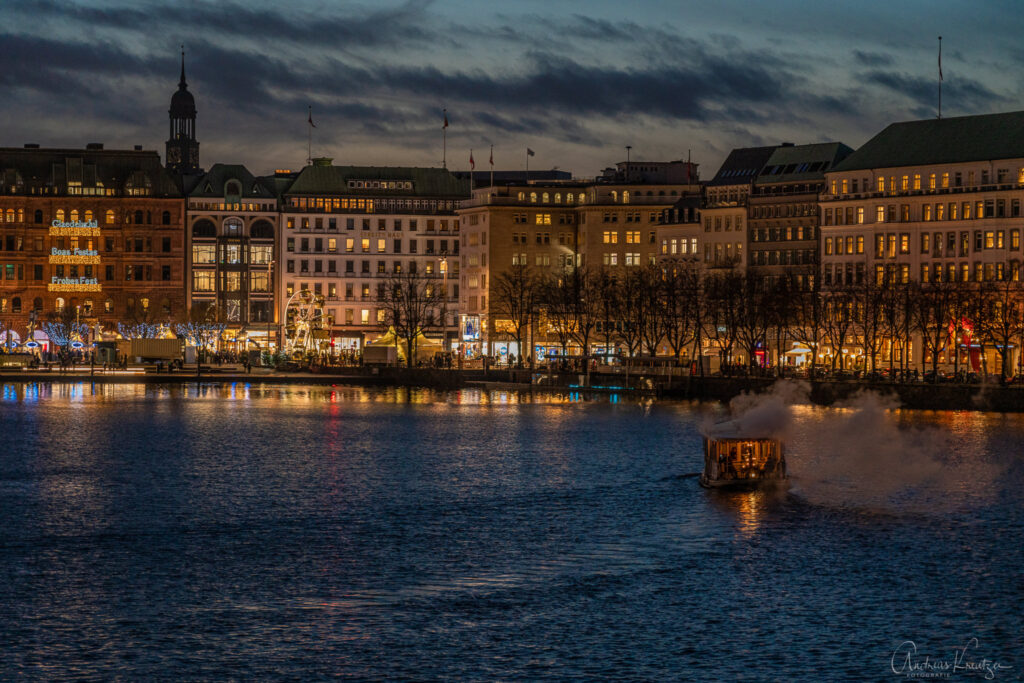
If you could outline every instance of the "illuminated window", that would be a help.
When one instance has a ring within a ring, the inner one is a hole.
[[[536,203],[537,201],[537,193],[535,192],[531,192],[530,197],[530,202],[532,203]]]
[[[936,189],[936,174],[932,173],[933,174],[929,174],[929,189],[933,190]]]
[[[876,222],[881,223],[885,222],[885,210],[884,206],[878,205],[880,206],[876,206]]]
[[[561,193],[555,193],[554,196],[554,202],[557,204],[561,203]]]
[[[369,319],[370,313],[369,309],[361,309],[361,324],[365,325],[369,323]]]
[[[386,240],[382,238],[377,240],[377,253],[384,253],[386,250]]]
[[[877,178],[877,192],[884,192],[885,188],[885,177],[881,176]]]
[[[56,212],[56,220],[63,222],[65,221],[65,213],[63,209],[58,209]]]
[[[949,188],[950,176],[949,172],[943,172],[942,175],[942,188]]]
[[[627,203],[628,204],[630,199],[630,195],[629,191],[624,191],[623,194],[623,203]]]
[[[370,242],[369,238],[363,238],[361,241],[361,252],[366,253],[370,251]]]
[[[913,190],[921,190],[921,174],[914,174],[913,179]]]
[[[546,192],[542,194],[542,202],[545,203],[549,203],[549,193]]]
[[[857,207],[857,224],[863,224],[865,219],[865,212],[863,207]]]

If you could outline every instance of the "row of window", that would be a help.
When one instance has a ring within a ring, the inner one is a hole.
[[[262,245],[250,245],[246,247],[240,244],[220,244],[220,264],[246,264],[260,266],[265,266],[270,264],[273,258],[273,247]],[[219,245],[205,244],[194,244],[192,248],[192,263],[197,264],[213,264],[218,262],[217,255]]]
[[[22,313],[22,299],[16,296],[9,299],[0,297],[0,313]],[[85,299],[80,306],[81,317],[91,317],[95,313],[93,300]],[[167,298],[162,298],[160,306],[161,312],[165,315],[170,315],[172,311],[171,301]],[[40,296],[33,299],[32,309],[40,314],[44,312],[44,302]],[[63,297],[57,297],[54,301],[54,311],[59,312],[65,309],[67,302]],[[110,314],[114,313],[114,301],[108,298],[103,303],[103,313]],[[135,298],[127,298],[126,312],[129,316],[135,311]],[[149,310],[150,302],[149,298],[140,298],[139,303],[143,310]]]
[[[990,199],[971,202],[928,203],[919,205],[901,204],[897,215],[897,205],[875,205],[874,223],[914,222],[923,221],[967,220],[987,218],[1019,217],[1021,213],[1021,202],[1019,198],[1008,201],[1004,199]],[[825,208],[823,216],[824,225],[842,225],[863,224],[868,221],[865,207],[849,207]]]
[[[621,264],[625,266],[639,266],[644,265],[644,260],[639,252],[628,252],[623,255]],[[605,266],[618,266],[620,263],[618,252],[605,252],[602,256],[602,264]],[[650,255],[646,260],[649,265],[656,265],[656,256]]]
[[[565,246],[572,246],[575,242],[575,233],[560,232],[556,234],[557,244]],[[545,232],[536,232],[534,236],[536,244],[541,245],[546,245],[551,243],[551,233]],[[526,244],[528,241],[528,233],[522,232],[523,233],[515,232],[511,234],[511,240],[513,244]]]
[[[624,242],[627,244],[640,244],[642,239],[642,231],[631,231],[627,230],[624,234]],[[619,231],[604,231],[602,235],[602,242],[605,244],[617,244],[619,241]],[[656,233],[649,230],[647,242],[650,244],[656,244]]]
[[[972,232],[968,231],[952,232],[920,233],[919,252],[926,255],[930,254],[935,257],[949,256],[968,256],[971,252]],[[1021,250],[1021,229],[1013,229],[1007,232],[1003,230],[973,231],[973,249],[975,253],[991,249],[1000,249]],[[877,233],[875,237],[875,258],[895,258],[898,254],[905,255],[911,253],[911,233]],[[864,254],[864,235],[847,236],[827,237],[824,241],[824,252],[826,256]]]
[[[697,255],[697,238],[673,238],[671,239],[662,239],[661,252],[664,255]]]
[[[750,236],[752,242],[807,240],[811,240],[815,239],[815,228],[812,226],[788,226],[784,227],[756,228],[751,230]]]
[[[334,238],[300,238],[297,244],[295,238],[288,238],[286,242],[286,252],[315,253],[337,253],[339,249],[339,240]],[[425,239],[423,243],[425,254],[447,254],[450,244],[452,247],[452,255],[459,255],[459,240],[443,240]],[[386,238],[360,238],[358,241],[359,253],[388,253]],[[344,253],[356,253],[357,238],[345,238],[343,245]],[[403,253],[403,239],[396,239],[391,240],[392,253],[399,254]],[[408,253],[413,254],[419,253],[419,241],[411,238],[408,242]]]
[[[271,280],[268,273],[264,271],[250,271],[247,278],[245,273],[234,271],[220,272],[220,292],[238,292],[243,291],[243,284],[248,284],[248,292],[267,293],[271,292]],[[216,272],[212,270],[194,270],[192,281],[192,292],[215,292]]]
[[[288,203],[288,207],[301,211],[315,211],[332,212],[347,211],[368,212],[410,211],[431,212],[446,211],[451,212],[458,208],[459,202],[454,200],[396,198],[359,198],[315,197],[290,197]]]
[[[334,274],[339,272],[340,261],[332,259],[325,260],[319,259],[304,259],[296,260],[288,259],[286,263],[286,273],[298,272],[303,273],[323,273]],[[452,273],[453,275],[458,274],[459,270],[458,262],[449,263],[443,260],[437,263],[433,261],[409,261],[407,272],[414,273],[420,272],[421,267],[424,274],[428,275]],[[388,261],[378,260],[376,264],[376,273],[383,274],[388,272],[388,264],[391,264],[391,273],[403,273],[406,267],[402,261]],[[343,273],[350,275],[355,273],[355,260],[345,260]],[[371,261],[362,259],[360,274],[371,274]]]
[[[311,287],[309,282],[299,282],[299,291],[308,290],[319,296],[323,296],[328,300],[335,300],[339,299],[338,283],[313,282]],[[433,296],[435,291],[449,300],[458,297],[458,283],[449,283],[447,291],[443,282],[425,284],[426,296]],[[360,283],[361,300],[378,300],[384,297],[386,284],[379,281],[373,289],[370,283]],[[352,283],[345,283],[344,298],[348,300],[355,300],[355,290]],[[286,296],[291,297],[296,291],[294,282],[286,282],[285,287]],[[457,315],[457,311],[453,313]]]
[[[325,219],[320,217],[303,217],[299,218],[290,216],[286,218],[286,225],[288,229],[308,230],[312,229],[319,230],[338,230],[339,219],[333,217]],[[347,217],[345,221],[345,230],[355,230],[358,224],[361,230],[368,231],[374,228],[378,231],[384,231],[389,229],[389,219],[380,218],[376,219]],[[425,231],[458,231],[458,221],[453,219],[424,219]],[[390,230],[403,232],[403,228],[411,232],[419,231],[420,219],[396,219],[390,219]]]
[[[618,223],[621,215],[624,219],[622,222],[629,223],[640,223],[643,219],[643,213],[639,211],[632,211],[621,214],[618,212],[603,212],[602,223]],[[648,212],[647,218],[649,223],[658,223],[658,216],[657,212]]]
[[[98,267],[91,265],[70,265],[56,264],[52,266],[52,276],[60,278],[97,277]],[[150,265],[124,265],[124,281],[153,281],[154,267]],[[6,281],[17,281],[25,279],[25,269],[24,264],[3,264],[0,268],[0,275]],[[44,281],[44,265],[34,263],[31,267],[31,281]],[[159,271],[161,281],[171,281],[171,265],[161,265]],[[103,271],[105,281],[115,281],[115,265],[106,265]]]
[[[982,169],[979,174],[972,170],[966,171],[966,185],[964,172],[936,172],[925,175],[919,173],[888,176],[878,176],[875,180],[874,191],[881,193],[888,191],[891,195],[900,192],[947,189],[951,187],[969,187],[986,186],[994,183],[999,185],[1013,183],[1024,184],[1024,168],[1016,169],[1015,173],[1009,168],[997,169],[993,177],[988,169]],[[846,194],[872,191],[869,178],[855,179],[832,179],[830,187],[832,195]]]
[[[803,217],[815,216],[817,213],[817,208],[816,204],[810,203],[803,203],[799,204],[759,205],[750,207],[750,218],[755,219],[778,218]]]
[[[556,254],[554,259],[548,254],[536,254],[532,265],[538,267],[549,267],[553,264],[562,269],[574,267],[576,260],[576,256],[571,253]],[[526,266],[531,265],[528,255],[525,253],[513,253],[511,261],[513,266],[521,265]]]
[[[552,215],[548,213],[535,213],[532,222],[537,225],[552,225]],[[562,225],[572,225],[575,221],[573,214],[561,213],[557,215],[557,224]],[[526,213],[514,213],[512,216],[514,224],[525,224],[530,223],[530,215]],[[469,223],[475,224],[472,219]],[[475,213],[471,218],[477,217]]]
[[[1015,282],[1020,280],[1020,268],[1018,264],[969,262],[921,264],[919,274],[921,283],[944,282],[963,282],[1004,281],[1008,277]],[[823,281],[825,285],[862,285],[865,280],[865,268],[863,263],[848,263],[846,264],[824,264],[823,269]],[[910,264],[877,264],[874,270],[874,284],[881,286],[886,283],[896,283],[907,284],[910,280]]]
[[[713,226],[715,232],[728,231],[734,230],[739,231],[743,229],[743,219],[739,216],[715,216],[714,218],[705,216],[704,221],[704,228],[705,232],[711,232]]]
[[[810,265],[816,262],[816,255],[815,250],[751,250],[751,265],[773,266],[776,265]]]
[[[81,212],[77,209],[70,209],[66,213],[65,209],[57,209],[54,215],[54,219],[63,222],[73,222],[78,221],[91,222],[96,219],[92,210],[85,210]],[[130,224],[153,224],[153,216],[151,211],[137,210],[133,213],[129,211],[125,211],[125,223]],[[8,223],[25,223],[25,208],[7,208],[2,214],[4,221]],[[104,225],[114,225],[116,221],[116,213],[112,210],[107,210],[104,215]],[[160,217],[160,225],[171,225],[171,211],[163,211]],[[33,216],[33,223],[41,225],[44,221],[44,215],[42,210],[35,210]]]

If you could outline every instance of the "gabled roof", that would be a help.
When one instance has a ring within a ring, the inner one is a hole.
[[[891,124],[835,167],[836,172],[857,170],[1005,159],[1024,158],[1024,111],[1006,113],[911,121]]]
[[[209,171],[202,176],[188,195],[192,197],[221,198],[225,196],[225,185],[231,180],[237,180],[242,186],[241,197],[256,199],[270,199],[276,196],[275,189],[259,178],[252,175],[244,165],[236,164],[218,164],[212,166]]]
[[[787,145],[777,147],[765,164],[755,182],[758,184],[788,182],[800,182],[824,179],[824,173],[853,152],[851,148],[840,142],[831,142],[793,146]]]
[[[425,197],[466,198],[469,194],[469,182],[465,179],[458,179],[445,168],[405,167],[377,167],[321,165],[314,162],[312,166],[306,166],[288,190],[286,195],[312,195],[317,194],[375,196],[418,196]],[[412,182],[412,189],[385,189],[365,187],[350,187],[349,181],[385,181]]]
[[[712,180],[708,182],[708,186],[737,185],[748,184],[755,179],[776,148],[776,146],[741,148],[733,149]]]

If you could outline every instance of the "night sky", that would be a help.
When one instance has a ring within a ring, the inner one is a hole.
[[[632,159],[667,160],[691,155],[709,179],[731,147],[840,140],[856,148],[889,122],[935,116],[937,80],[937,35],[943,35],[944,116],[1024,109],[1024,26],[1019,3],[1008,0],[817,3],[791,0],[757,3],[723,0],[708,2],[521,0],[500,3],[466,0],[353,3],[340,1],[251,2],[3,0],[0,7],[0,145],[80,146],[93,141],[120,148],[140,144],[163,153],[169,100],[179,81],[179,43],[186,44],[188,83],[197,100],[201,163],[244,163],[257,173],[303,165],[306,156],[307,106],[313,104],[313,155],[332,156],[337,164],[440,165],[442,108],[449,108],[448,166],[464,170],[472,146],[478,170],[487,170],[487,147],[494,144],[496,168],[522,169],[527,145],[536,151],[530,168],[562,168],[584,178],[625,157],[625,145],[632,145]]]

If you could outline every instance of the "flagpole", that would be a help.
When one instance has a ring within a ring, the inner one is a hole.
[[[489,185],[493,188],[494,185],[493,180],[493,171],[494,167],[493,160],[493,144],[490,147],[490,181]]]
[[[311,109],[311,105],[309,105],[309,109],[308,124],[307,128],[308,132],[307,157],[307,165],[311,165],[311,134],[312,128]]]
[[[939,51],[938,56],[939,82],[938,87],[938,118],[941,119],[942,93],[942,78],[941,55],[942,38],[940,35],[938,38]]]
[[[446,115],[446,107],[443,110],[444,119],[443,130],[443,160],[442,162],[443,168],[447,168],[446,163],[446,135],[448,123]]]
[[[470,173],[470,186],[469,195],[471,199],[473,197],[474,183],[474,176],[475,162],[473,156],[473,151],[471,147],[470,152],[470,160],[471,164]]]
[[[526,183],[528,186],[529,180],[529,148],[527,148],[526,161]]]

